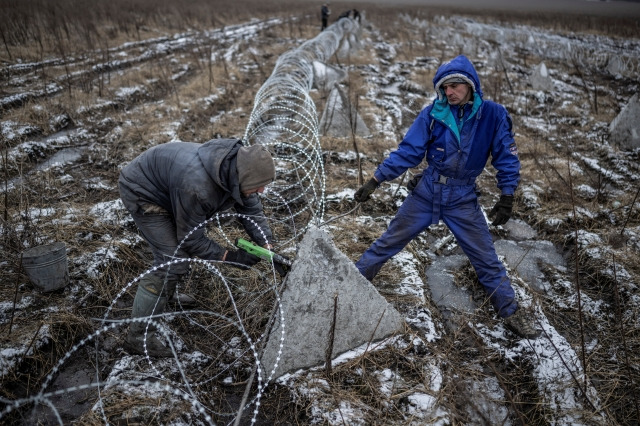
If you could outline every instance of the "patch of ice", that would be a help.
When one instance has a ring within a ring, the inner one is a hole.
[[[334,201],[338,202],[343,200],[344,199],[353,199],[353,197],[355,193],[355,189],[347,188],[335,194],[327,194],[325,198],[326,198],[326,201]]]
[[[384,396],[388,398],[392,396],[395,388],[402,385],[403,381],[401,377],[391,370],[387,368],[383,369],[383,370],[374,372],[374,374],[378,379],[380,386],[378,389]]]
[[[550,123],[548,119],[538,117],[528,116],[521,116],[520,119],[524,127],[534,130],[539,131],[542,135],[556,131],[557,125]]]
[[[0,377],[3,377],[14,369],[17,365],[26,356],[34,354],[36,350],[51,342],[51,334],[49,324],[44,324],[39,329],[36,335],[29,341],[20,342],[17,346],[0,349]]]
[[[141,86],[135,86],[131,87],[122,87],[118,89],[115,93],[115,96],[119,98],[123,98],[130,97],[130,96],[144,92],[145,89]]]
[[[84,185],[86,189],[101,190],[111,190],[115,188],[111,185],[105,182],[101,179],[101,178],[97,177],[95,178],[89,179]]]
[[[412,326],[421,330],[425,333],[421,336],[428,342],[434,342],[442,336],[438,331],[434,320],[430,311],[422,307],[418,307],[415,311],[407,314],[405,321]]]
[[[538,186],[534,184],[529,185],[523,185],[521,190],[524,202],[527,209],[533,209],[541,207],[539,205],[537,194],[545,192]]]
[[[120,199],[102,202],[96,204],[89,210],[89,214],[105,224],[123,226],[127,225],[133,222],[133,220]]]
[[[588,199],[593,198],[596,196],[598,191],[590,186],[585,184],[581,184],[575,188],[576,192],[581,196]]]
[[[365,412],[361,409],[353,405],[351,401],[340,401],[339,408],[336,408],[328,412],[315,413],[320,415],[320,417],[324,419],[329,425],[342,425],[346,424],[351,425],[366,425],[365,416]]]
[[[34,297],[30,296],[25,296],[16,302],[15,307],[14,306],[13,301],[4,301],[0,302],[0,323],[5,323],[10,317],[12,312],[17,311],[23,310],[30,306],[34,301]]]
[[[578,244],[580,248],[584,248],[588,246],[597,245],[602,245],[602,240],[598,234],[590,232],[583,230],[578,230]],[[573,237],[573,234],[570,236]]]
[[[87,253],[74,259],[74,263],[90,278],[96,279],[100,277],[102,272],[110,262],[122,262],[118,255],[119,251],[116,244],[110,245],[100,248],[92,253]]]
[[[604,177],[612,181],[617,182],[624,181],[624,176],[616,173],[601,166],[600,167],[599,160],[581,156],[575,152],[573,155],[578,158],[579,158],[588,166],[593,170],[598,172]]]
[[[401,408],[408,418],[414,419],[407,424],[412,425],[419,425],[428,424],[434,426],[439,426],[450,425],[451,421],[449,413],[437,405],[437,398],[426,393],[417,392],[407,396],[407,402],[402,404]]]
[[[413,254],[405,250],[403,250],[391,259],[392,263],[399,266],[402,270],[401,279],[397,286],[397,293],[400,295],[414,295],[424,302],[425,298],[423,288],[423,282],[418,271],[417,266],[420,264]]]

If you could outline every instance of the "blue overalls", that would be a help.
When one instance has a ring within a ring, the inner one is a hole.
[[[512,195],[519,181],[519,162],[511,127],[511,121],[504,107],[491,101],[484,101],[475,70],[469,62],[470,69],[463,69],[475,82],[474,102],[463,107],[449,106],[445,99],[436,100],[419,114],[397,149],[376,169],[375,176],[379,182],[395,179],[408,168],[418,166],[425,154],[428,164],[419,183],[403,203],[386,231],[364,253],[355,265],[370,282],[386,261],[400,251],[423,230],[442,220],[451,231],[476,271],[479,280],[500,317],[509,317],[518,308],[514,292],[504,266],[497,257],[488,225],[479,205],[475,191],[475,179],[483,170],[490,154],[497,173],[498,186],[504,194]],[[444,65],[462,66],[466,57],[459,57]],[[448,75],[440,70],[434,79],[434,85]]]

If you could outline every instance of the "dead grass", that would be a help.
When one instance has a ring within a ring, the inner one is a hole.
[[[88,10],[81,0],[58,2],[60,13],[53,16],[51,7],[31,8],[45,3],[0,0],[4,13],[0,27],[10,35],[0,52],[0,61],[12,65],[62,56],[76,60],[34,68],[26,72],[2,70],[3,93],[25,89],[5,86],[12,74],[43,81],[62,79],[64,88],[58,95],[41,98],[1,111],[3,122],[28,123],[44,136],[57,133],[55,117],[66,113],[74,123],[91,128],[92,134],[71,143],[86,144],[98,140],[102,146],[84,155],[80,166],[30,174],[38,163],[54,154],[54,148],[40,148],[23,153],[5,166],[5,179],[24,178],[24,184],[9,192],[3,203],[3,258],[8,260],[1,300],[13,300],[16,282],[22,295],[30,292],[30,283],[19,273],[16,258],[23,247],[54,239],[68,241],[71,257],[94,252],[110,240],[121,261],[105,261],[99,278],[89,278],[80,270],[74,278],[87,287],[84,307],[69,306],[66,314],[44,319],[56,326],[55,351],[35,354],[23,364],[36,370],[33,374],[18,372],[3,381],[4,398],[35,391],[55,360],[92,329],[87,318],[99,316],[121,288],[150,265],[150,255],[143,244],[131,245],[118,240],[134,230],[97,222],[86,213],[95,202],[117,199],[118,168],[148,147],[175,139],[200,142],[216,137],[242,137],[255,95],[281,53],[318,34],[317,4],[269,2],[135,2],[129,10],[118,0],[102,5],[94,13],[77,16],[73,9]],[[363,419],[372,424],[404,420],[398,408],[412,390],[435,394],[426,361],[431,360],[449,374],[439,402],[455,414],[455,423],[472,422],[479,411],[469,404],[470,382],[493,378],[511,392],[507,402],[522,424],[543,424],[547,418],[526,363],[507,361],[485,348],[466,327],[441,338],[436,345],[425,345],[409,327],[402,337],[408,344],[376,351],[334,369],[330,378],[314,372],[310,377],[328,379],[327,408],[341,399],[363,410]],[[569,105],[560,110],[551,99],[546,110],[529,110],[527,102],[506,93],[503,73],[494,71],[486,81],[487,94],[508,105],[516,123],[524,182],[544,188],[537,208],[527,208],[519,195],[516,214],[542,232],[546,238],[570,250],[576,243],[567,237],[576,225],[615,241],[623,223],[638,228],[640,213],[632,207],[633,192],[614,198],[598,171],[569,179],[567,164],[570,152],[598,153],[594,146],[581,146],[573,130],[588,131],[591,124],[579,122],[590,105]],[[603,404],[620,425],[634,423],[633,395],[639,386],[633,368],[639,348],[636,311],[620,277],[601,275],[611,263],[610,258],[596,259],[579,250],[577,263],[586,295],[608,303],[607,323],[586,315],[586,328],[599,345],[589,358],[590,377],[603,398]],[[221,390],[220,363],[238,362],[229,373],[237,384],[244,384],[250,372],[252,356],[232,357],[224,346],[240,333],[228,319],[236,316],[223,281],[195,264],[183,290],[197,294],[201,308],[217,313],[193,317],[209,333],[204,340],[185,316],[172,320],[172,325],[188,346],[211,356],[213,361],[201,371],[191,372],[195,381],[217,378],[197,391],[211,396],[212,410],[225,404],[225,394],[242,394],[243,387]],[[107,49],[131,42],[246,22],[248,18],[299,17],[241,42],[236,60],[209,62],[210,55],[227,47],[201,39],[187,50],[111,71],[65,82],[67,74],[107,60]],[[396,211],[391,195],[381,192],[381,198],[332,223],[335,244],[353,261],[386,229],[386,222]],[[228,285],[250,336],[257,339],[268,320],[275,297],[265,289],[267,268],[248,274],[225,268]],[[441,58],[450,55],[442,44],[397,23],[397,9],[367,5],[367,17],[399,51],[394,61],[411,62],[415,56]],[[636,36],[637,27],[623,19],[581,20],[541,13],[506,15],[498,20],[562,30]],[[323,138],[329,193],[357,187],[354,162],[338,163],[331,155],[353,150],[354,140]],[[306,422],[312,402],[277,386],[266,395],[263,406],[275,408],[264,415],[283,423]],[[396,123],[398,137],[355,138],[367,178],[395,145],[413,116],[405,111],[402,123]],[[371,62],[376,51],[349,58],[349,95],[365,118],[387,113],[366,98],[367,82],[357,68]],[[567,194],[582,182],[599,188],[599,195],[591,200],[576,198],[575,204],[593,210],[617,201],[622,206],[609,217],[568,219],[574,206]],[[615,82],[594,73],[585,79],[601,88],[595,121],[609,121],[619,103],[617,95],[626,82]],[[115,391],[103,397],[107,404],[107,417],[114,422],[137,406],[159,408],[161,400],[138,400]],[[395,306],[414,307],[417,300],[392,294],[403,271],[389,263],[374,282]],[[545,305],[557,328],[579,348],[577,310],[553,311]],[[638,277],[638,254],[623,241],[616,244],[615,260]],[[426,89],[422,96],[427,102],[436,65],[410,69],[411,82]],[[401,377],[389,395],[382,395],[376,373],[388,367]],[[62,212],[38,221],[33,212],[63,205],[77,210],[72,221],[61,222]],[[22,312],[12,338],[29,339],[38,320]],[[533,116],[558,126],[553,139],[522,124]],[[469,265],[458,275],[457,284],[479,289]],[[493,178],[482,176],[483,204],[488,204],[495,193]],[[448,12],[413,7],[405,12],[421,20]],[[352,210],[353,203],[328,203],[328,219]],[[81,186],[85,179],[98,176],[112,188],[94,191]],[[129,317],[133,288],[113,316]],[[409,247],[425,268],[430,260],[420,255],[422,240]],[[80,424],[102,424],[102,419],[92,412],[80,419]],[[5,153],[28,138],[2,141]],[[320,115],[327,93],[313,93]],[[48,30],[52,22],[67,30],[58,38]],[[496,321],[485,307],[476,314],[485,322]],[[495,14],[471,13],[473,20],[494,20]],[[291,232],[286,224],[274,224],[276,236]],[[243,54],[256,43],[261,56]],[[356,214],[373,217],[361,223],[353,220]],[[548,218],[559,218],[559,226],[548,225]],[[474,366],[477,359],[485,361],[482,371]],[[67,174],[73,177],[73,185],[60,179]],[[613,362],[618,353],[630,361]],[[425,301],[431,312],[437,312],[431,300]],[[180,406],[164,420],[188,408]],[[140,419],[153,422],[153,413]],[[522,60],[534,63],[537,58],[529,56]],[[229,226],[231,237],[240,232]],[[612,167],[606,156],[597,157]],[[346,4],[334,3],[334,11]],[[140,91],[121,91],[135,87]]]
[[[19,57],[27,62],[40,61],[53,55],[76,56],[89,50],[101,54],[109,48],[127,42],[167,36],[184,31],[218,28],[243,22],[249,17],[264,19],[283,14],[292,9],[301,10],[301,5],[296,2],[262,2],[256,1],[231,3],[223,1],[156,1],[138,0],[134,2],[117,1],[97,4],[83,0],[63,0],[52,4],[44,1],[22,2],[14,0],[3,0],[0,5],[4,11],[2,23],[3,47],[0,60],[11,62]],[[306,10],[312,10],[310,4]]]

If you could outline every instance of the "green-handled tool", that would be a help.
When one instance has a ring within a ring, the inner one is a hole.
[[[262,247],[241,238],[237,238],[235,242],[236,247],[261,258],[265,260],[273,261],[273,262],[288,266],[292,266],[292,262],[288,259],[281,255]]]

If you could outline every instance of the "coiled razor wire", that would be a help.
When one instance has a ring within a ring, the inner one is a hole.
[[[257,379],[257,394],[237,413],[236,422],[244,410],[254,407],[251,423],[255,423],[259,414],[260,400],[280,361],[285,337],[285,322],[273,263],[271,269],[273,281],[266,290],[274,295],[274,311],[265,328],[252,337],[243,322],[243,316],[239,309],[228,281],[217,266],[221,262],[190,258],[176,258],[179,249],[189,236],[198,229],[217,222],[217,229],[227,244],[232,243],[220,219],[236,218],[260,228],[249,216],[232,213],[221,213],[198,225],[179,244],[172,259],[161,265],[153,266],[126,284],[110,304],[95,331],[73,346],[55,365],[45,379],[38,394],[14,400],[0,398],[5,407],[0,412],[0,419],[23,406],[30,404],[43,404],[51,409],[58,423],[63,424],[60,414],[51,399],[56,396],[96,388],[99,399],[95,407],[105,424],[110,424],[101,390],[114,386],[113,381],[99,379],[100,363],[98,359],[99,338],[109,331],[134,322],[144,322],[147,326],[154,325],[167,341],[178,369],[178,380],[167,377],[147,354],[145,358],[155,374],[163,382],[119,379],[114,382],[119,385],[134,384],[150,390],[160,390],[189,402],[208,424],[215,424],[211,416],[212,408],[201,403],[194,389],[214,379],[193,383],[183,366],[170,335],[159,319],[163,318],[184,317],[205,335],[218,340],[215,331],[198,322],[198,318],[215,317],[235,327],[248,348],[236,357],[236,363],[246,363],[245,355],[252,355]],[[282,219],[268,218],[283,223],[290,221],[293,236],[287,242],[296,240],[297,228],[303,231],[313,222],[321,223],[324,217],[326,180],[318,129],[318,121],[315,105],[309,94],[313,81],[313,61],[327,61],[336,51],[344,35],[357,29],[357,23],[344,17],[317,36],[279,58],[272,74],[256,95],[254,107],[244,137],[244,144],[263,144],[271,147],[277,170],[277,179],[264,194],[266,212],[269,208],[274,214],[281,213]],[[131,287],[148,274],[167,269],[182,262],[202,266],[224,286],[234,314],[227,316],[213,311],[197,310],[161,313],[141,318],[115,319],[110,318],[117,303]],[[96,381],[51,392],[46,391],[62,368],[76,352],[92,342],[96,345]],[[265,341],[274,318],[279,314],[280,321],[278,358],[266,378],[259,354],[260,345]]]
[[[243,139],[245,144],[262,144],[270,147],[276,161],[277,173],[276,181],[272,185],[274,191],[283,195],[287,204],[294,209],[292,217],[300,223],[299,227],[303,232],[311,223],[321,223],[324,219],[326,179],[320,143],[318,116],[315,105],[309,93],[312,87],[314,75],[313,61],[325,62],[337,51],[344,36],[353,33],[358,29],[358,25],[354,20],[343,18],[334,23],[314,38],[279,57],[270,76],[256,94],[254,105]],[[270,207],[276,212],[283,207],[283,201],[267,197],[265,207]]]
[[[257,378],[257,393],[244,409],[254,406],[252,424],[256,421],[259,411],[261,397],[277,369],[284,342],[285,322],[278,287],[275,280],[275,271],[272,263],[271,270],[274,280],[265,290],[274,294],[276,308],[274,314],[280,313],[279,354],[270,371],[264,370],[259,357],[260,346],[266,339],[272,320],[256,337],[252,337],[243,322],[243,314],[237,304],[229,281],[217,266],[228,262],[212,261],[195,258],[175,258],[180,248],[193,232],[223,218],[235,218],[244,220],[259,229],[257,223],[248,216],[235,213],[224,213],[213,217],[194,228],[179,244],[174,253],[174,258],[160,265],[153,266],[132,280],[120,290],[109,306],[100,322],[99,328],[76,344],[58,361],[45,378],[37,395],[13,400],[0,398],[0,402],[7,404],[0,412],[0,419],[23,406],[30,404],[41,404],[50,407],[58,423],[63,424],[61,417],[51,399],[56,396],[95,388],[99,396],[97,408],[105,424],[109,424],[109,419],[104,410],[104,400],[101,395],[102,390],[115,385],[111,380],[102,381],[98,377],[94,383],[85,384],[51,392],[45,392],[57,375],[76,352],[92,342],[96,344],[96,371],[100,372],[100,362],[97,357],[98,341],[101,336],[117,327],[135,322],[145,323],[147,327],[153,325],[168,343],[179,374],[179,379],[168,378],[157,366],[157,362],[151,358],[144,347],[146,361],[163,384],[151,384],[146,381],[118,379],[116,384],[121,385],[133,384],[141,386],[145,389],[157,389],[177,396],[188,402],[205,420],[207,424],[215,424],[208,411],[212,410],[199,401],[198,396],[194,390],[224,373],[222,371],[204,381],[192,382],[183,366],[170,334],[159,320],[163,318],[185,317],[192,325],[198,326],[201,336],[219,340],[214,329],[210,329],[198,322],[198,318],[214,317],[235,327],[248,348],[236,356],[235,363],[246,363],[245,357],[250,356],[253,360]],[[225,287],[233,315],[226,316],[214,311],[202,310],[195,310],[161,313],[153,313],[148,317],[121,319],[109,319],[119,300],[124,297],[129,289],[147,275],[160,271],[166,271],[173,266],[181,263],[200,264]],[[269,373],[266,378],[263,373]]]

